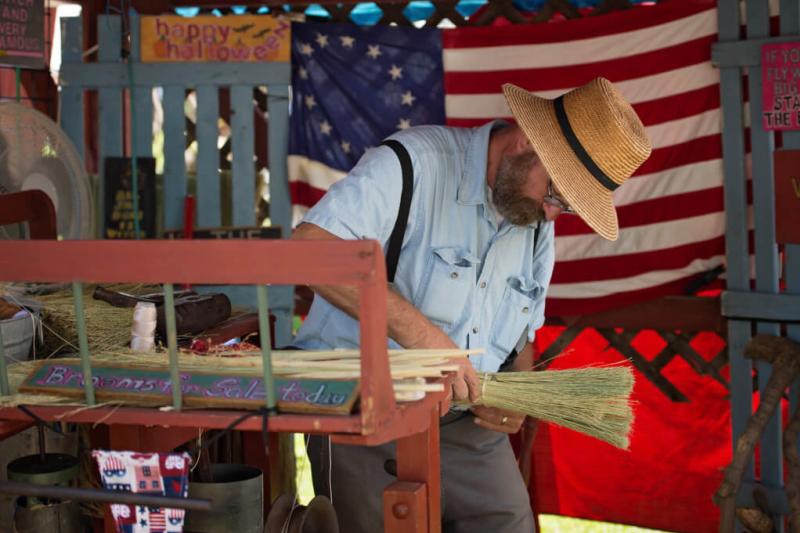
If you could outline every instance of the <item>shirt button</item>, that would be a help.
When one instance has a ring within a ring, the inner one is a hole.
[[[458,278],[458,273],[456,272],[452,272],[450,275],[451,278],[454,279]]]
[[[485,288],[487,284],[486,283],[485,281],[480,283],[480,288]]]
[[[477,334],[479,330],[478,327],[473,327],[472,330],[473,333],[476,334]]]
[[[529,311],[529,307],[523,307],[522,312],[524,313],[528,313]]]

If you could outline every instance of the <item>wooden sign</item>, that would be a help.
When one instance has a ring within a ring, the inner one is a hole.
[[[793,130],[800,129],[800,42],[790,43],[768,44],[762,45],[762,125],[765,130]]]
[[[800,150],[776,150],[774,154],[775,198],[776,228],[776,241],[781,244],[800,244]]]
[[[135,229],[134,224],[131,158],[107,157],[104,164],[104,200],[103,237],[113,239],[135,239]],[[138,185],[138,195],[139,199],[138,214],[140,229],[140,237],[145,238],[155,237],[156,219],[156,202],[155,159],[140,157],[137,161]]]
[[[262,227],[256,226],[243,226],[239,227],[198,228],[192,229],[192,239],[281,239],[281,228],[278,226]],[[184,230],[180,229],[173,229],[164,231],[164,238],[171,239],[183,239]]]
[[[219,407],[257,409],[265,406],[265,393],[262,377],[234,373],[193,371],[180,372],[183,404],[194,407]],[[98,363],[92,363],[92,375],[96,397],[100,400],[122,400],[141,405],[170,405],[172,400],[170,375],[168,369]],[[349,414],[358,395],[359,383],[355,380],[339,380],[275,379],[276,394],[279,411],[285,412],[335,414]],[[53,394],[80,398],[84,397],[82,369],[79,362],[42,361],[29,375],[19,388],[20,392]]]
[[[44,0],[0,0],[0,65],[38,69],[45,68],[44,11]]]
[[[264,62],[269,61],[288,62],[290,58],[290,25],[287,20],[266,15],[235,15],[219,17],[211,15],[187,18],[179,16],[141,16],[141,62]]]

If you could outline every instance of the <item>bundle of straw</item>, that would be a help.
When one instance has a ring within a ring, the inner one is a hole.
[[[85,285],[83,292],[84,311],[89,347],[91,351],[106,351],[116,349],[125,345],[130,341],[130,332],[133,313],[132,308],[116,308],[105,302],[93,299],[92,294],[95,286]],[[45,358],[64,350],[74,352],[78,352],[78,339],[73,294],[71,288],[36,297],[43,303],[42,314],[44,333],[43,348]],[[133,293],[137,287],[128,285],[118,289]]]
[[[633,371],[627,366],[616,366],[527,372],[487,373],[481,375],[482,395],[476,404],[510,410],[571,429],[601,440],[622,449],[627,449],[633,417],[630,396],[634,382]]]

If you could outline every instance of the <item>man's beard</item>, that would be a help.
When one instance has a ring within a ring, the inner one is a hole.
[[[518,226],[525,226],[545,219],[545,214],[542,203],[524,195],[523,188],[527,179],[528,172],[537,160],[537,156],[533,151],[511,156],[503,156],[500,162],[492,189],[492,200],[498,212],[511,223]]]

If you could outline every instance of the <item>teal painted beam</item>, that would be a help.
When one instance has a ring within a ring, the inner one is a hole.
[[[166,229],[177,229],[183,227],[183,221],[184,199],[187,193],[187,184],[184,152],[186,143],[185,130],[186,117],[184,112],[185,94],[185,87],[172,85],[163,87],[163,95],[162,104],[164,115],[163,133],[164,137],[163,203],[164,220],[162,225]]]
[[[60,100],[60,108],[59,124],[72,142],[81,158],[81,162],[85,165],[84,140],[84,114],[83,99],[84,89],[77,87],[62,87],[59,92]],[[83,35],[81,17],[71,17],[61,19],[62,69],[65,65],[82,63],[82,41]]]
[[[100,219],[102,221],[105,205],[104,164],[106,157],[119,157],[123,156],[122,107],[122,89],[125,86],[100,88],[98,92],[98,163],[99,174],[98,185],[98,195],[96,199],[96,205],[99,211]],[[97,18],[98,40],[98,59],[100,63],[112,64],[117,68],[125,69],[127,67],[121,62],[121,22],[120,17],[102,15]],[[104,237],[101,226],[99,229],[101,238]]]
[[[133,67],[135,85],[145,87],[172,85],[179,85],[187,87],[195,87],[202,85],[227,86],[235,79],[238,84],[254,86],[258,85],[291,84],[291,66],[287,63],[137,63]],[[128,68],[123,64],[86,63],[84,64],[64,64],[60,72],[60,82],[63,87],[81,87],[93,89],[115,87],[128,87]]]
[[[255,224],[255,182],[254,137],[253,118],[255,107],[253,96],[253,87],[245,85],[233,85],[230,90],[231,117],[232,183],[232,221],[234,226],[249,226]]]
[[[774,322],[800,322],[800,294],[748,292],[723,291],[721,298],[721,312],[723,316],[735,319]]]
[[[196,134],[198,155],[197,156],[196,192],[197,206],[197,219],[199,227],[217,227],[221,225],[221,183],[219,171],[219,153],[218,146],[219,130],[218,126],[219,110],[219,93],[217,87],[210,85],[202,85],[197,88],[197,107]]]

